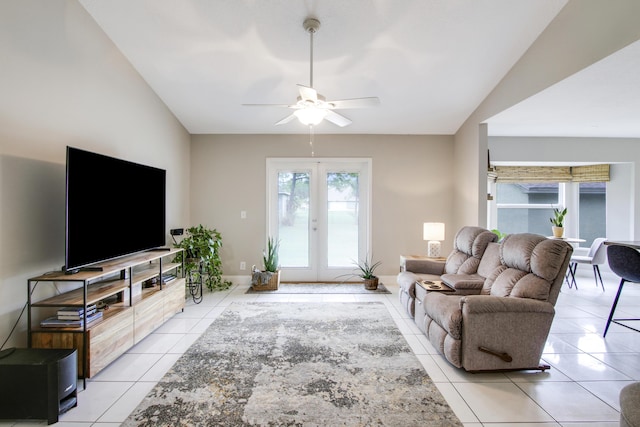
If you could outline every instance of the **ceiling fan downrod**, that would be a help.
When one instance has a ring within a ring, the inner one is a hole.
[[[306,18],[303,23],[303,27],[310,35],[310,87],[313,88],[313,38],[315,33],[317,32],[321,25],[319,20],[314,18]]]

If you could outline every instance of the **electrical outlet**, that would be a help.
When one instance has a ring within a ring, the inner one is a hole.
[[[240,215],[241,219],[246,219],[247,217],[247,212],[243,210],[244,211],[241,211]]]
[[[244,261],[240,262],[240,270],[246,270],[246,263],[247,262]]]

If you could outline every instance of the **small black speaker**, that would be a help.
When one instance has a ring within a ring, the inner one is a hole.
[[[57,422],[58,416],[73,407],[77,406],[77,352],[73,349],[16,349],[3,351],[0,355],[0,419],[46,419],[49,424]]]

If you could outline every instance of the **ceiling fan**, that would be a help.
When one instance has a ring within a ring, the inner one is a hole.
[[[328,101],[313,88],[313,37],[320,27],[320,20],[309,17],[303,21],[303,27],[310,36],[310,82],[309,86],[298,84],[299,95],[295,104],[243,104],[246,106],[269,106],[290,108],[294,110],[292,114],[275,123],[275,125],[281,125],[287,123],[296,118],[302,123],[309,126],[315,126],[325,119],[341,127],[349,125],[353,122],[346,117],[334,111],[338,109],[363,108],[377,106],[380,102],[378,97],[369,97]]]

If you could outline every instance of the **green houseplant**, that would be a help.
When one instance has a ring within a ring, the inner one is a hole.
[[[554,237],[559,238],[563,236],[564,232],[564,219],[567,213],[567,208],[565,207],[562,211],[558,208],[553,208],[553,216],[549,219],[552,224],[552,231]]]
[[[501,230],[496,229],[492,229],[491,232],[492,232],[498,236],[498,240],[499,242],[502,241],[507,234],[500,231]]]
[[[263,258],[264,270],[268,272],[276,272],[278,268],[279,260],[278,252],[279,250],[279,241],[274,239],[273,237],[269,237],[267,244],[267,250],[263,252]]]
[[[252,269],[252,278],[251,285],[254,290],[277,290],[280,282],[279,259],[279,240],[269,236],[267,243],[267,249],[263,251],[263,271],[259,271],[254,265]]]
[[[184,252],[180,253],[175,261],[180,262],[184,261],[185,276],[198,280],[202,278],[207,288],[212,291],[227,289],[231,286],[232,282],[222,280],[222,262],[219,253],[219,251],[222,246],[222,235],[215,229],[209,229],[201,224],[199,225],[186,229],[186,237],[179,242],[174,244],[175,247],[184,249]]]
[[[362,278],[364,282],[365,289],[369,290],[373,290],[377,289],[378,285],[378,278],[375,274],[375,269],[381,264],[381,260],[374,263],[372,259],[370,261],[366,256],[364,259],[355,263],[359,271],[358,276]]]
[[[339,277],[358,277],[362,279],[366,290],[374,290],[378,288],[379,278],[375,274],[375,270],[381,265],[381,261],[373,262],[373,260],[368,257],[363,258],[365,259],[359,261],[353,260],[353,265],[355,266],[354,273],[338,276]]]

